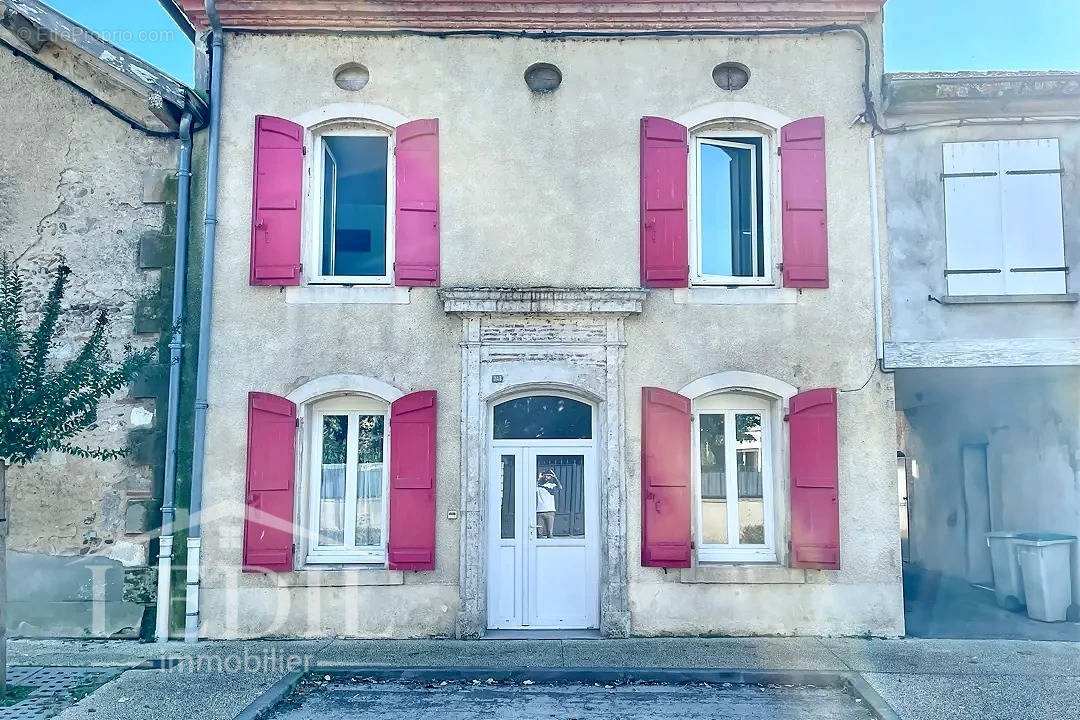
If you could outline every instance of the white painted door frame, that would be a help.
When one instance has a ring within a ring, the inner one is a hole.
[[[487,504],[488,629],[582,629],[599,627],[599,471],[594,440],[490,440]],[[583,474],[585,497],[585,538],[537,538],[535,479],[539,455],[582,456],[584,465]],[[514,538],[502,538],[501,506],[504,458],[513,458],[515,490]],[[556,567],[568,574],[558,577],[541,555],[552,555],[566,553]],[[578,598],[569,600],[570,607],[558,608],[567,589],[577,591]]]

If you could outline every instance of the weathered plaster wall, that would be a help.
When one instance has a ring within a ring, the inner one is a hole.
[[[641,316],[626,319],[624,406],[629,608],[634,633],[902,633],[902,612],[895,481],[895,432],[891,378],[875,373],[867,166],[867,128],[850,123],[861,111],[862,49],[854,36],[766,39],[633,39],[610,41],[279,35],[229,36],[223,129],[221,199],[214,306],[205,505],[243,501],[247,393],[253,389],[283,394],[314,376],[347,372],[372,376],[407,391],[432,387],[439,391],[437,570],[405,574],[403,587],[361,587],[364,611],[356,635],[451,633],[458,600],[459,522],[446,520],[446,511],[460,507],[461,321],[444,313],[433,289],[413,289],[409,305],[288,305],[279,289],[248,286],[253,116],[260,113],[292,118],[333,103],[360,102],[389,107],[409,118],[438,117],[440,124],[442,286],[638,287],[639,118],[650,113],[674,118],[709,103],[727,100],[757,103],[793,118],[822,114],[827,119],[831,288],[803,291],[789,304],[677,305],[670,290],[651,291]],[[678,389],[696,378],[731,368],[770,375],[802,388],[841,387],[841,439],[842,571],[787,572],[781,585],[764,577],[748,584],[679,582],[677,574],[639,568],[639,396],[643,384]],[[303,587],[272,589],[279,580],[239,573],[240,523],[234,518],[204,528],[204,634],[226,637],[271,626],[270,634],[340,635],[344,590],[330,591],[315,622],[300,618],[301,606],[315,602]],[[540,60],[560,66],[564,84],[550,97],[531,96],[521,78],[524,68]],[[751,84],[734,95],[718,90],[708,75],[716,62],[736,60],[751,68]],[[370,70],[370,83],[359,93],[342,92],[331,80],[336,66],[360,61]],[[248,623],[237,630],[218,625],[231,591]],[[295,608],[282,623],[273,623],[276,604]]]
[[[900,564],[895,481],[895,436],[891,378],[876,373],[861,390],[874,365],[870,307],[865,307],[865,322],[851,324],[868,328],[871,337],[860,338],[853,332],[843,340],[825,328],[827,320],[798,305],[791,318],[779,320],[780,327],[818,327],[817,338],[793,345],[784,342],[776,323],[777,309],[761,308],[688,308],[663,305],[652,295],[638,325],[628,323],[627,415],[627,449],[631,606],[636,634],[677,634],[903,634],[899,583]],[[764,576],[747,584],[687,584],[684,574],[640,567],[635,549],[639,546],[640,467],[640,396],[634,391],[646,384],[676,389],[703,374],[703,366],[710,372],[729,369],[751,371],[775,377],[802,389],[834,386],[848,391],[839,393],[841,572],[811,570]],[[661,353],[633,353],[631,349],[647,344],[649,335],[677,323],[686,334]],[[738,329],[738,339],[732,338],[728,328]]]
[[[363,636],[421,636],[452,635],[458,601],[458,521],[445,520],[446,510],[459,506],[457,475],[460,432],[460,320],[444,314],[434,288],[414,291],[409,305],[287,305],[277,288],[253,288],[247,284],[248,214],[229,201],[227,193],[221,204],[222,227],[218,235],[209,396],[206,473],[204,478],[203,575],[203,633],[211,636],[257,634],[308,636],[339,635],[351,628],[342,620],[342,605],[353,591],[360,596],[358,627],[349,634]],[[438,389],[438,450],[436,570],[430,573],[405,573],[403,579],[389,575],[376,581],[404,585],[335,590],[310,595],[303,587],[277,591],[277,578],[240,573],[245,466],[246,460],[247,394],[251,389],[285,395],[312,378],[348,372],[377,378],[406,392],[423,389]],[[222,186],[244,190],[245,183],[232,176],[236,154],[223,147]],[[229,627],[227,619],[238,612],[241,624]],[[311,621],[312,604],[323,607]],[[278,612],[290,614],[285,621],[275,621]]]
[[[908,341],[1023,338],[1076,338],[1080,324],[1080,306],[1076,303],[1027,303],[942,305],[927,298],[947,295],[945,275],[946,257],[944,193],[942,178],[942,143],[1014,139],[1058,138],[1063,174],[1061,178],[1066,261],[1080,256],[1080,127],[1075,123],[1046,123],[1029,121],[1022,125],[969,125],[965,127],[937,128],[884,136],[881,141],[885,153],[886,199],[891,291],[888,297],[892,314],[890,341]],[[1072,293],[1080,291],[1076,273],[1067,274],[1067,290]],[[906,122],[937,118],[901,118]],[[890,125],[900,121],[890,118]]]
[[[160,278],[150,258],[138,258],[141,235],[154,239],[166,222],[167,212],[160,170],[173,162],[171,142],[144,137],[88,101],[85,97],[9,53],[0,58],[0,134],[7,140],[0,158],[0,250],[11,253],[28,280],[28,308],[34,313],[47,291],[59,254],[72,269],[66,299],[65,327],[55,357],[69,359],[87,337],[98,311],[110,316],[109,345],[115,356],[129,343],[140,347],[156,342],[153,325],[154,303],[140,300],[155,293]],[[9,574],[20,581],[10,583],[8,626],[14,635],[106,635],[137,632],[143,606],[122,600],[126,577],[129,591],[142,586],[148,560],[148,539],[138,535],[152,527],[155,490],[152,437],[156,425],[154,393],[141,386],[101,404],[97,427],[83,438],[91,445],[135,448],[130,458],[106,462],[51,453],[25,468],[16,468],[7,476],[10,507]],[[93,622],[89,602],[96,592],[107,600],[103,622]],[[103,585],[95,590],[94,573],[100,574]]]
[[[898,381],[904,390],[922,388],[904,413],[904,451],[918,465],[909,502],[910,560],[928,569],[963,578],[969,575],[965,535],[966,517],[960,448],[966,444],[985,444],[991,523],[994,530],[1061,532],[1080,535],[1080,371],[1074,368],[1031,369],[995,368],[917,371],[918,377]]]

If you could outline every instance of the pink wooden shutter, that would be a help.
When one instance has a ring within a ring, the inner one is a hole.
[[[657,117],[642,117],[641,122],[641,219],[641,282],[644,287],[687,287],[689,270],[688,255],[687,173],[687,157],[688,153],[687,128],[673,121]]]
[[[642,459],[641,562],[643,566],[675,568],[690,567],[691,553],[691,404],[688,398],[660,388],[644,387],[642,391]]]
[[[439,282],[440,252],[439,215],[439,148],[437,119],[422,119],[403,124],[396,129],[396,212],[394,277],[397,286],[437,286]]]
[[[304,159],[304,131],[301,126],[284,119],[270,116],[257,116],[255,130],[251,251],[250,256],[250,285],[299,286],[302,213],[301,207]]]
[[[784,287],[811,288],[825,288],[829,286],[825,141],[825,122],[823,117],[811,117],[795,121],[781,128],[781,156],[783,281]]]
[[[801,568],[839,569],[840,554],[839,547],[837,395],[834,388],[807,390],[791,398],[789,412],[791,496],[791,533],[792,567]]]
[[[296,421],[296,406],[287,399],[267,393],[251,392],[248,399],[248,426],[246,508],[244,528],[243,567],[244,572],[286,572],[292,570]]]
[[[396,570],[433,570],[435,566],[435,482],[436,460],[436,392],[429,390],[412,393],[397,400],[391,405],[390,435],[389,568]]]

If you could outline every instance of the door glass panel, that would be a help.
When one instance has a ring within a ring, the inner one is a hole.
[[[344,525],[347,433],[348,415],[328,415],[323,417],[322,436],[319,520],[319,545],[328,546],[340,546],[344,544]]]
[[[721,414],[703,414],[699,416],[700,422],[699,450],[700,460],[701,495],[701,531],[703,544],[728,544],[728,530],[725,461],[725,416]]]
[[[357,459],[357,483],[355,543],[358,546],[382,546],[383,492],[384,415],[359,415],[357,418],[358,426]]]
[[[512,400],[496,405],[494,409],[494,439],[592,439],[592,411],[589,405],[572,399],[554,396],[530,396]]]
[[[515,523],[516,517],[515,508],[516,502],[515,487],[516,457],[512,455],[502,455],[501,460],[502,471],[500,520],[501,534],[501,539],[515,539]]]
[[[738,495],[739,543],[746,545],[761,545],[765,544],[764,526],[765,518],[763,497],[762,468],[761,415],[756,413],[736,413],[736,456]]]
[[[584,457],[580,455],[537,455],[536,460],[537,479],[536,485],[537,538],[585,537],[585,502]]]

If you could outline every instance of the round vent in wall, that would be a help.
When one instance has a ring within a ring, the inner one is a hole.
[[[561,84],[562,74],[558,67],[549,63],[536,63],[525,69],[524,78],[526,83],[532,92],[540,94],[553,92]]]
[[[719,88],[731,91],[743,88],[748,82],[750,74],[748,68],[740,63],[730,62],[726,62],[716,65],[712,71],[712,79]]]
[[[358,91],[365,87],[369,80],[369,70],[363,65],[355,62],[351,62],[338,67],[334,74],[334,82],[339,88],[349,91]]]

